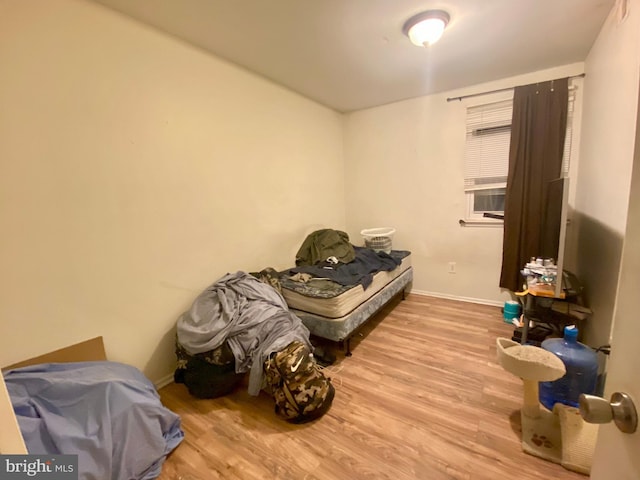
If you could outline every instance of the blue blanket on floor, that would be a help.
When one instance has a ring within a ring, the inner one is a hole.
[[[11,370],[4,373],[5,382],[29,454],[78,454],[79,478],[85,480],[128,480],[132,479],[149,480],[159,476],[165,457],[184,439],[179,417],[162,405],[153,384],[136,368],[118,362],[98,362],[56,363],[38,365]]]

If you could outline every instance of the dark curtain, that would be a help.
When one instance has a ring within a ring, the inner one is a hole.
[[[522,286],[521,270],[531,257],[541,256],[542,229],[545,200],[549,182],[560,177],[561,173],[568,107],[568,78],[540,83],[515,88],[514,94],[508,176],[505,200],[502,267],[500,282],[500,287],[519,292]]]

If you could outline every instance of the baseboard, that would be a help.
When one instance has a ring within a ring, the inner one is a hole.
[[[174,374],[170,373],[154,382],[156,389],[159,389],[173,382],[174,380]]]
[[[431,292],[423,291],[412,289],[409,293],[425,296],[448,299],[471,303],[493,306],[499,307],[503,307],[504,302],[482,299],[473,298],[467,297],[463,297],[454,295],[435,292]]]

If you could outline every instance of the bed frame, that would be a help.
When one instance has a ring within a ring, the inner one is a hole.
[[[330,318],[294,309],[290,310],[299,317],[310,332],[314,336],[340,343],[347,357],[352,355],[350,341],[356,331],[397,295],[402,295],[403,301],[413,279],[413,270],[411,266],[404,272],[384,286],[380,291],[362,303],[349,313],[339,318]]]

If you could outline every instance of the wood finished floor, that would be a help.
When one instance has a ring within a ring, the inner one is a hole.
[[[496,364],[495,338],[499,336],[511,336],[511,329],[502,320],[499,308],[415,295],[393,301],[362,330],[363,335],[352,341],[353,356],[346,358],[340,354],[336,363],[327,369],[336,387],[336,395],[331,410],[321,419],[306,425],[290,425],[274,415],[272,398],[263,393],[258,397],[250,397],[244,387],[220,399],[199,400],[190,396],[183,385],[171,384],[159,390],[163,403],[181,416],[185,439],[164,464],[161,480],[259,479],[330,480],[357,479],[430,480],[449,479],[472,480],[586,479],[587,477],[521,452],[519,411],[522,392],[521,382]]]

